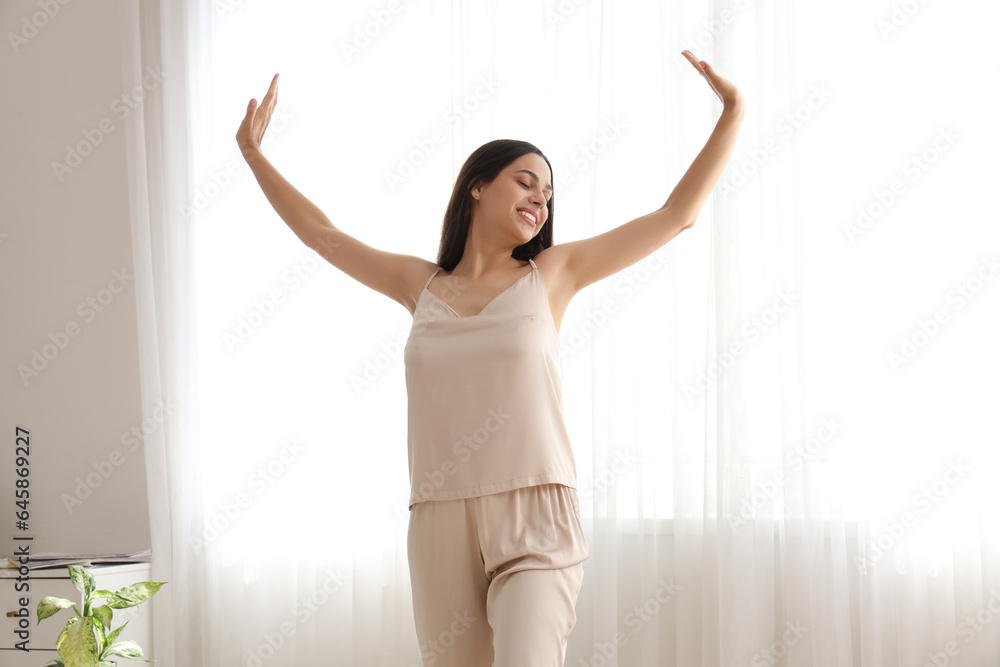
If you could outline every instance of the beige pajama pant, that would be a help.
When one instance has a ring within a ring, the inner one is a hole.
[[[575,605],[583,580],[583,561],[590,557],[580,519],[577,490],[561,484],[542,484],[474,498],[419,502],[410,512],[408,532],[408,555],[416,630],[424,667],[563,667],[569,634],[576,623]]]

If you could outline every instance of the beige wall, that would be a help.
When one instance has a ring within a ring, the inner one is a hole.
[[[127,94],[120,63],[118,3],[114,0],[88,1],[6,0],[0,4],[0,25],[5,36],[0,51],[0,86],[3,90],[0,179],[0,371],[0,556],[13,552],[13,535],[33,536],[33,552],[122,553],[149,548],[149,536],[139,388],[138,349],[131,243],[122,96]],[[30,430],[30,495],[28,531],[15,527],[15,428]],[[70,146],[82,155],[78,164],[66,156]],[[128,435],[135,428],[141,437]]]

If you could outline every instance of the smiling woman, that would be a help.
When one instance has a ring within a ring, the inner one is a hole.
[[[576,463],[563,413],[563,392],[559,355],[559,327],[570,299],[583,288],[642,259],[692,225],[732,151],[744,109],[740,91],[688,52],[683,52],[726,105],[721,119],[705,148],[660,209],[593,238],[553,246],[555,209],[551,162],[536,146],[521,140],[495,139],[474,150],[460,170],[446,209],[436,264],[372,249],[333,226],[323,213],[287,182],[263,156],[259,145],[277,99],[277,73],[258,111],[252,99],[235,138],[266,197],[295,234],[337,268],[407,307],[414,318],[404,351],[408,405],[408,455],[410,480],[408,554],[417,638],[422,647],[433,642],[456,608],[490,619],[466,631],[438,664],[464,667],[481,664],[521,665],[543,658],[552,665],[563,665],[589,550],[580,517]],[[462,549],[441,553],[440,544],[463,544]],[[456,449],[471,440],[477,447]]]
[[[929,3],[884,41],[876,23],[890,11],[852,0],[843,13],[815,3],[692,2],[564,3],[550,12],[524,12],[523,3],[407,3],[379,28],[370,10],[351,3],[238,3],[238,12],[191,0],[149,0],[140,17],[154,27],[124,53],[164,73],[163,92],[127,118],[130,178],[144,406],[149,410],[161,382],[184,419],[144,435],[156,580],[173,582],[170,596],[157,595],[155,652],[164,665],[381,664],[434,664],[479,667],[518,660],[505,638],[514,628],[559,660],[555,637],[566,637],[564,664],[689,666],[785,662],[792,667],[898,667],[938,661],[997,664],[998,484],[990,420],[997,398],[996,282],[978,274],[982,250],[1000,247],[1000,226],[986,224],[997,123],[980,67],[959,68],[925,44],[947,42],[967,62],[989,63],[999,5],[980,3],[974,24],[952,5]],[[274,109],[264,150],[224,187],[206,187],[237,153],[231,136],[257,87],[279,69],[283,99],[257,97],[252,124]],[[843,231],[885,191],[896,197],[859,235]],[[179,225],[174,205],[211,192],[211,203]],[[721,71],[749,92],[742,121]],[[946,152],[924,152],[951,122],[955,139]],[[226,337],[246,319],[253,334],[228,347]],[[268,163],[273,160],[315,203],[306,202]],[[40,42],[31,40],[17,58],[26,68]],[[484,655],[491,627],[501,652]],[[531,140],[490,146],[496,136]],[[905,164],[919,153],[918,175]]]

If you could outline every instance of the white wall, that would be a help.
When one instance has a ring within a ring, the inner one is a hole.
[[[0,178],[0,370],[0,555],[14,552],[14,534],[33,537],[33,552],[123,553],[149,548],[149,536],[139,388],[138,347],[133,280],[122,97],[118,6],[114,0],[82,2],[47,0],[5,0],[0,6],[4,43],[0,49],[0,87],[3,91]],[[15,428],[30,431],[30,495],[28,531],[15,527]],[[67,164],[69,147],[78,147],[80,162],[57,174],[56,163]],[[139,439],[127,434],[138,428]]]

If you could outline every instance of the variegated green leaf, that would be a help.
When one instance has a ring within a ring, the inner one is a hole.
[[[96,591],[91,595],[92,599],[99,598],[103,598],[107,599],[107,603],[112,609],[119,608],[123,608],[134,605],[134,601],[123,597],[114,592],[101,589]],[[116,602],[123,605],[122,607],[115,607],[111,602]]]
[[[95,590],[95,582],[93,576],[82,566],[73,564],[68,566],[70,577],[75,587],[87,597]]]
[[[106,640],[108,644],[114,643],[118,636],[124,628],[131,621],[127,621],[118,628],[113,631],[108,635]]]
[[[114,655],[138,662],[155,662],[152,660],[142,659],[143,651],[134,641],[123,641],[112,645],[109,650],[109,655]]]
[[[126,600],[114,599],[109,599],[108,605],[114,609],[122,609],[135,606],[147,600],[157,593],[166,582],[142,582],[125,587],[117,591],[117,596]]]
[[[73,607],[75,610],[75,603],[69,600],[64,599],[51,596],[44,596],[37,606],[37,622],[56,614],[60,609]]]
[[[110,647],[108,651],[108,655],[114,655],[134,660],[143,656],[142,649],[132,640],[117,642]]]
[[[102,606],[93,607],[91,611],[94,618],[100,622],[104,629],[110,629],[113,613],[112,609],[107,605],[100,605]]]
[[[102,623],[96,620],[93,624],[94,629],[97,640],[97,653],[99,658],[101,657],[101,653],[104,647],[107,646],[106,635],[104,627]]]
[[[78,616],[71,618],[58,637],[56,644],[57,651],[64,663],[65,667],[98,667],[98,650],[97,643],[94,633],[94,625],[92,617],[82,617]]]

